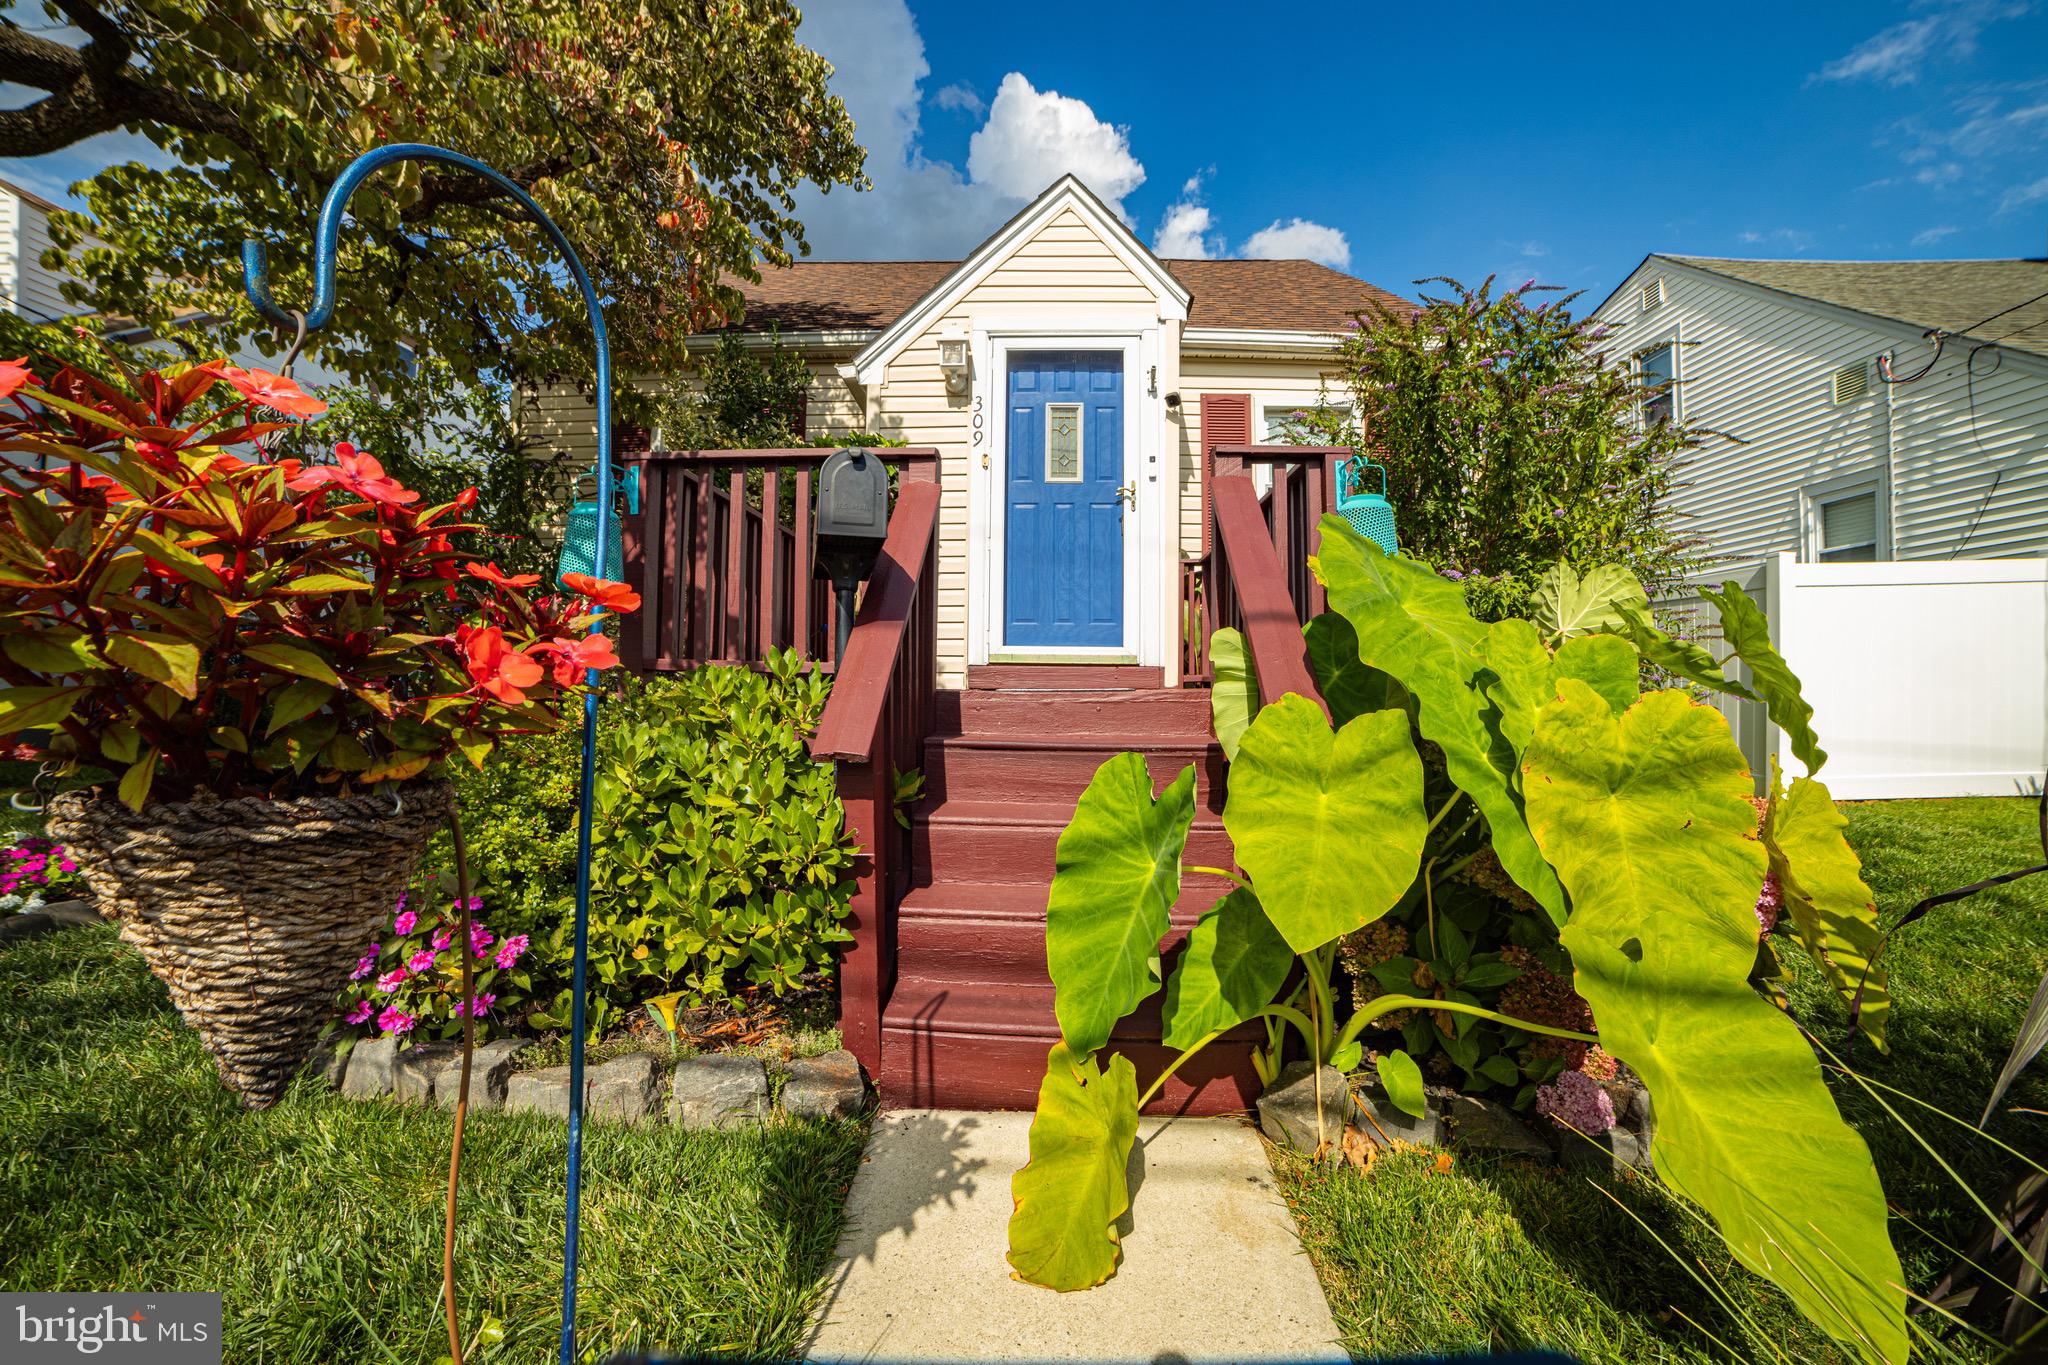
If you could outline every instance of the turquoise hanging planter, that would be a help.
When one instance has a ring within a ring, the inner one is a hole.
[[[1383,467],[1361,456],[1352,456],[1339,466],[1337,510],[1359,534],[1373,541],[1388,555],[1398,555],[1399,549],[1393,509],[1387,495],[1386,471]],[[1377,493],[1364,488],[1368,472],[1377,473],[1379,486]]]
[[[609,518],[608,544],[603,566],[597,567],[597,530],[599,501],[595,497],[575,502],[568,512],[556,580],[574,572],[616,582],[621,578],[623,571],[621,520],[617,515]],[[637,465],[628,471],[623,481],[629,514],[636,515],[640,512],[638,469]]]

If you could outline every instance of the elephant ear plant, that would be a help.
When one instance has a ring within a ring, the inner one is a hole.
[[[1031,1132],[1031,1162],[1015,1176],[1009,1259],[1017,1278],[1060,1290],[1086,1289],[1114,1274],[1138,1113],[1180,1066],[1226,1032],[1257,1020],[1267,1031],[1256,1065],[1270,1080],[1292,1035],[1314,1061],[1357,1066],[1361,1030],[1393,1010],[1421,1011],[1454,1036],[1469,1027],[1593,1042],[1593,1036],[1506,1014],[1443,982],[1375,995],[1340,1023],[1332,982],[1337,940],[1403,906],[1434,904],[1458,865],[1489,856],[1555,930],[1605,1048],[1643,1078],[1659,1115],[1651,1155],[1662,1179],[1709,1214],[1738,1258],[1863,1360],[1905,1358],[1903,1282],[1870,1153],[1837,1112],[1800,1026],[1757,990],[1759,891],[1774,874],[1807,923],[1799,934],[1867,1004],[1883,982],[1858,955],[1875,914],[1823,786],[1810,774],[1776,797],[1760,826],[1745,762],[1721,715],[1682,690],[1641,691],[1642,663],[1763,701],[1814,770],[1821,762],[1794,679],[1731,584],[1716,598],[1753,684],[1731,681],[1712,657],[1659,631],[1633,578],[1613,569],[1548,583],[1532,620],[1475,621],[1457,586],[1410,559],[1390,558],[1335,517],[1324,519],[1315,568],[1333,609],[1304,628],[1328,710],[1292,693],[1262,704],[1241,641],[1218,633],[1218,726],[1231,755],[1225,816],[1238,870],[1183,866],[1195,792],[1192,768],[1155,796],[1141,755],[1119,754],[1100,768],[1061,839],[1047,914],[1047,948],[1062,1039],[1051,1051]],[[1109,1041],[1115,1022],[1161,990],[1166,1045],[1178,1055],[1145,1082]],[[1159,950],[1185,871],[1228,877],[1234,886],[1193,927],[1169,980]],[[1423,1086],[1414,1058],[1394,1050],[1377,1063],[1391,1100],[1419,1113]],[[1514,966],[1489,958],[1472,981],[1512,977]]]

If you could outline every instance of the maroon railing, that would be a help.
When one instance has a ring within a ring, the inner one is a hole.
[[[831,695],[810,748],[814,758],[833,761],[848,831],[859,847],[848,928],[855,937],[842,954],[839,969],[840,1017],[843,1043],[874,1074],[880,1070],[882,1013],[894,984],[897,906],[910,881],[909,841],[895,820],[894,797],[896,776],[921,766],[923,742],[932,725],[936,684],[936,571],[940,490],[937,483],[906,480],[900,485],[884,547],[864,592]]]
[[[1185,683],[1208,683],[1212,677],[1208,656],[1208,638],[1220,625],[1244,629],[1248,600],[1268,607],[1275,601],[1285,601],[1298,647],[1300,625],[1325,609],[1325,593],[1308,568],[1308,557],[1315,552],[1320,519],[1335,507],[1337,466],[1352,453],[1348,448],[1277,445],[1217,446],[1215,453],[1218,469],[1265,467],[1272,469],[1271,487],[1261,496],[1250,475],[1222,474],[1215,478],[1211,500],[1216,526],[1210,555],[1182,562],[1182,676]],[[1240,515],[1235,544],[1224,545],[1224,489],[1241,485],[1233,494]]]
[[[835,670],[830,588],[812,575],[813,486],[816,470],[833,451],[824,447],[756,450],[644,451],[626,457],[641,474],[641,512],[621,518],[625,580],[642,591],[643,607],[622,631],[621,654],[625,666],[639,672],[677,671],[709,663],[756,663],[772,648],[797,648],[826,671]],[[899,486],[936,481],[938,452],[930,448],[887,448],[875,453],[900,471]]]

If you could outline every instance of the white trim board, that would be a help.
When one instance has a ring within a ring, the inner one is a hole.
[[[983,665],[1005,652],[1068,656],[1080,663],[1135,656],[1140,666],[1165,667],[1174,656],[1172,630],[1178,587],[1178,486],[1165,449],[1166,423],[1163,390],[1147,378],[1162,359],[1162,330],[1106,321],[1094,325],[1050,320],[1037,324],[1012,324],[971,334],[974,382],[969,399],[970,445],[968,523],[968,664]],[[1125,481],[1137,484],[1135,506],[1127,513],[1124,566],[1124,641],[1118,646],[1011,649],[1000,640],[1005,566],[1001,495],[1006,469],[1008,360],[1012,351],[1121,352],[1123,359]]]
[[[1071,209],[1093,228],[1105,245],[1135,276],[1149,284],[1158,301],[1158,319],[1184,322],[1192,296],[1114,213],[1075,176],[1067,173],[972,252],[960,265],[856,355],[850,366],[855,382],[874,389],[882,383],[888,363],[950,310],[956,302],[997,269],[1019,248],[1062,212]]]

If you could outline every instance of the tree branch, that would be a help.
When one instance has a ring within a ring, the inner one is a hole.
[[[60,0],[63,10],[91,39],[81,50],[29,33],[12,24],[0,24],[0,68],[12,81],[48,92],[47,97],[20,109],[0,110],[0,143],[13,156],[29,157],[57,151],[93,135],[137,123],[153,123],[190,132],[222,136],[251,153],[259,149],[235,113],[207,99],[147,82],[128,62],[133,47],[129,33],[81,0]]]

